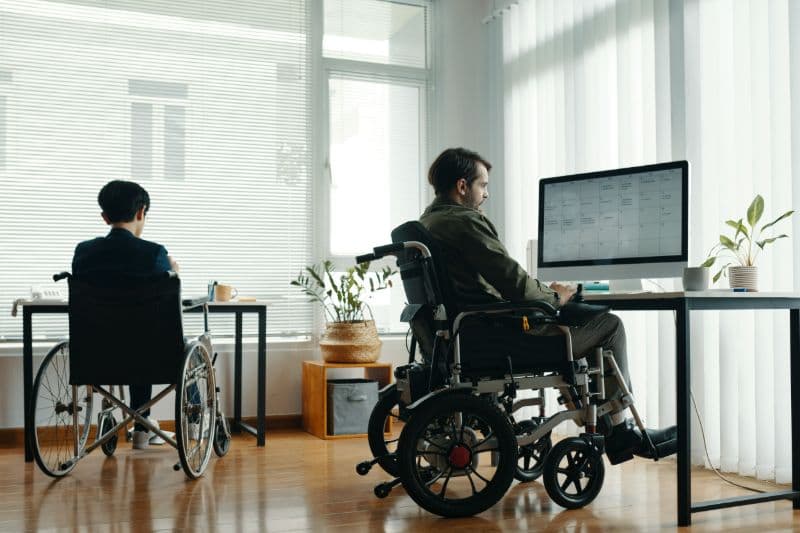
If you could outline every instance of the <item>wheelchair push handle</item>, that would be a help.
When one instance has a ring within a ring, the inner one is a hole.
[[[355,258],[355,262],[358,264],[369,262],[376,260],[378,258],[372,253],[367,253],[369,254],[360,255]]]
[[[404,250],[412,248],[418,250],[423,258],[430,258],[431,254],[430,250],[424,243],[416,241],[404,241],[406,242],[394,243],[380,246],[373,248],[373,253],[361,255],[356,257],[356,263],[362,263],[368,261],[372,261],[383,258],[388,255],[395,255]]]
[[[71,274],[68,272],[59,272],[61,273],[54,274],[53,277],[53,281],[56,282],[66,278],[71,278]]]
[[[405,248],[405,243],[396,243],[379,246],[373,249],[374,255],[380,258],[385,256],[391,254],[401,251]]]

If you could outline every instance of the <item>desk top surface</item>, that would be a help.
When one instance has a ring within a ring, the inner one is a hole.
[[[208,302],[209,307],[223,308],[228,307],[266,306],[273,305],[279,302],[277,300],[269,299],[267,300],[243,301],[212,302]],[[40,299],[38,300],[19,300],[19,306],[42,307],[51,307],[51,306],[68,308],[68,300],[56,300]]]
[[[708,290],[706,291],[670,291],[666,292],[632,291],[628,292],[624,291],[615,292],[603,291],[583,291],[585,301],[612,299],[617,300],[639,300],[662,299],[677,299],[684,298],[688,299],[709,298],[762,299],[795,299],[800,298],[800,292],[734,292],[730,290]]]

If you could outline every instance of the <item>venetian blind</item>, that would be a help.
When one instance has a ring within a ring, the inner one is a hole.
[[[110,179],[134,179],[148,190],[152,203],[142,237],[164,244],[180,264],[184,294],[202,295],[211,279],[235,285],[241,294],[265,298],[291,294],[289,280],[311,260],[310,67],[307,3],[301,0],[191,1],[78,0],[60,2],[41,0],[0,0],[0,223],[0,301],[6,303],[29,294],[30,286],[51,284],[52,273],[69,269],[76,242],[107,233],[96,200],[99,189]],[[274,305],[267,316],[269,335],[310,331],[311,307],[294,299]],[[21,320],[0,312],[0,339],[21,337]],[[65,334],[66,319],[41,318],[39,332]],[[256,327],[245,320],[245,329]]]

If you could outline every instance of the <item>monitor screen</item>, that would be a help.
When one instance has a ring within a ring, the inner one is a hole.
[[[642,263],[672,263],[685,265],[688,251],[687,239],[688,223],[688,163],[684,161],[542,179],[539,186],[538,268],[602,265],[620,265]]]

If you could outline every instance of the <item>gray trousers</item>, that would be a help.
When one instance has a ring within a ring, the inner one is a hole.
[[[625,329],[621,320],[617,315],[607,313],[595,319],[583,326],[570,328],[574,358],[588,357],[588,361],[593,365],[595,348],[601,347],[605,350],[611,350],[622,374],[625,382],[632,391],[628,369]],[[620,397],[622,393],[617,383],[615,375],[607,375],[604,381],[606,397],[612,399]],[[609,372],[608,364],[605,372]]]

